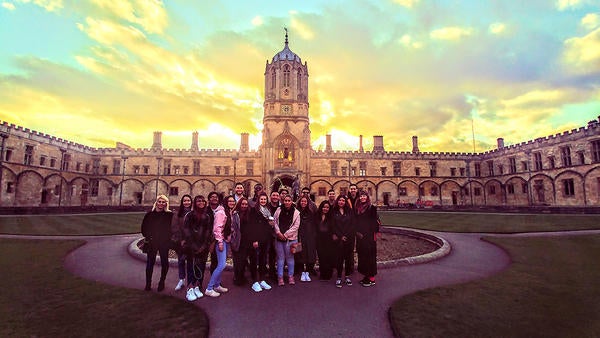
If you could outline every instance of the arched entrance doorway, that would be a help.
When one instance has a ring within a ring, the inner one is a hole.
[[[292,189],[295,178],[291,176],[287,175],[282,175],[280,176],[275,178],[271,184],[270,187],[270,192],[274,191],[278,191],[284,188],[288,190],[292,195],[293,193]]]

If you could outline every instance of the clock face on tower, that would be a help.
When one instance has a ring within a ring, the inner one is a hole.
[[[292,111],[292,109],[290,105],[282,105],[281,107],[281,111],[282,115],[290,115]]]

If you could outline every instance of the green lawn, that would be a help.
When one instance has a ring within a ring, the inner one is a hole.
[[[113,234],[136,233],[140,232],[140,228],[144,213],[140,212],[138,213],[122,213],[88,214],[50,215],[5,216],[0,217],[0,233],[5,234],[34,235],[102,235]]]
[[[406,337],[598,337],[600,332],[600,235],[586,236],[514,238],[487,238],[492,242],[506,249],[514,262],[507,270],[490,278],[457,285],[429,289],[403,297],[394,303],[390,309],[390,318],[395,334]]]
[[[15,240],[3,239],[0,242],[0,270],[2,274],[0,281],[0,337],[153,337],[157,336],[170,337],[184,336],[197,337],[206,337],[208,333],[208,318],[202,310],[191,304],[175,298],[144,291],[115,287],[75,277],[63,269],[63,257],[84,242],[77,241]]]
[[[454,232],[503,233],[574,230],[600,229],[600,215],[586,215],[546,214],[503,214],[481,213],[433,212],[380,211],[379,213],[383,224],[426,230]]]

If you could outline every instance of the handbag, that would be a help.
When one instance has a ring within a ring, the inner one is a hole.
[[[301,242],[297,242],[290,245],[290,251],[293,255],[294,254],[302,252],[302,244]]]

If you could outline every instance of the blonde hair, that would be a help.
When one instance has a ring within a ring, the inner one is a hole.
[[[158,195],[155,202],[154,202],[153,206],[152,211],[155,211],[156,209],[157,201],[160,199],[162,199],[166,201],[166,206],[164,210],[168,212],[172,211],[169,208],[169,199],[167,196],[163,195]]]

